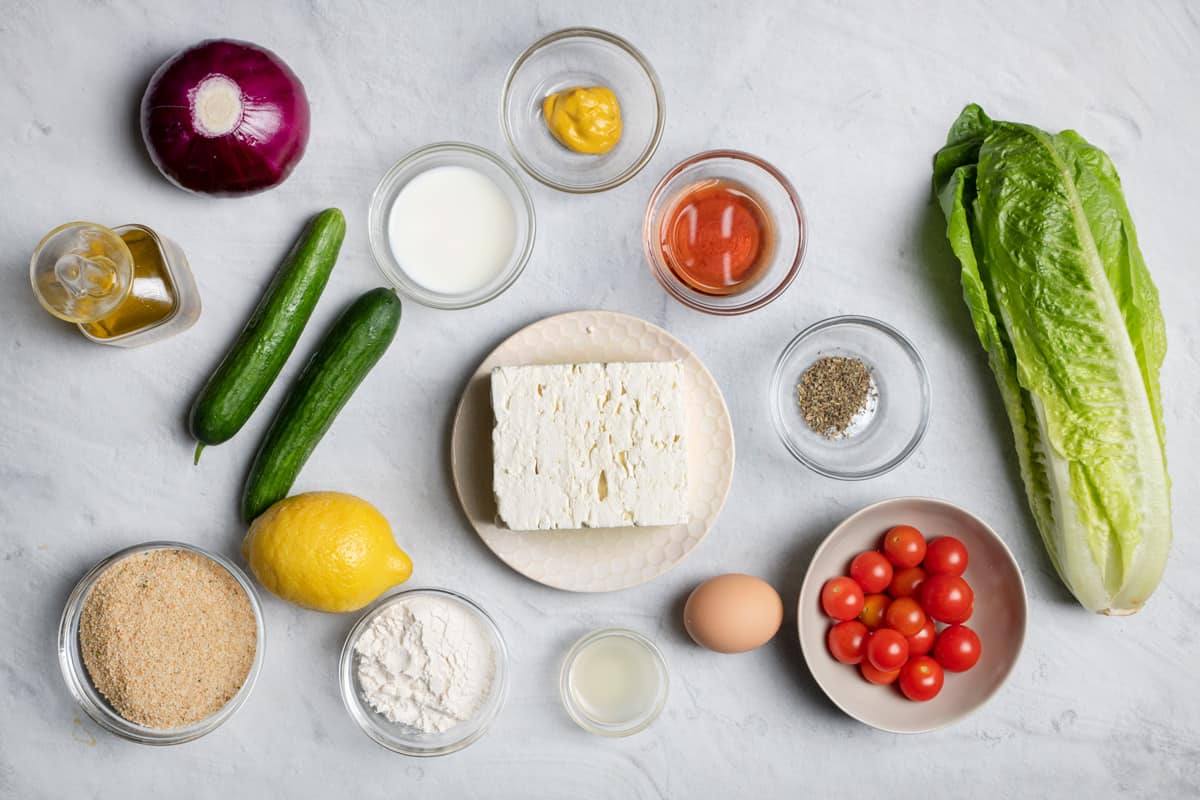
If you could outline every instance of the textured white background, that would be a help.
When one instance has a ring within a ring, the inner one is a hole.
[[[851,786],[858,796],[1194,796],[1200,789],[1197,494],[1200,375],[1196,277],[1200,11],[1181,3],[858,3],[854,4],[481,2],[223,3],[0,0],[0,321],[0,797],[738,797],[823,796]],[[395,345],[345,410],[302,475],[297,489],[347,489],[378,504],[417,563],[413,582],[465,590],[491,611],[511,642],[513,681],[509,702],[488,737],[444,760],[409,760],[375,747],[344,714],[334,678],[337,650],[353,618],[304,612],[267,597],[268,655],[257,688],[240,714],[213,735],[182,747],[150,750],[103,733],[76,708],[58,673],[53,638],[65,595],[87,566],[119,547],[151,538],[180,538],[235,554],[243,532],[234,510],[245,466],[283,390],[322,330],[350,298],[381,282],[366,248],[367,199],[378,177],[405,151],[434,140],[462,139],[502,151],[495,106],[508,63],[537,36],[576,23],[605,27],[632,38],[658,69],[668,98],[668,127],[656,158],[632,183],[600,196],[570,197],[531,183],[540,234],[528,272],[504,297],[480,309],[449,313],[409,305]],[[975,100],[997,117],[1079,129],[1117,162],[1164,305],[1171,345],[1163,377],[1178,536],[1164,582],[1144,612],[1126,620],[1093,617],[1074,605],[1052,574],[1024,506],[1006,422],[960,297],[955,269],[928,197],[929,159],[962,106]],[[474,537],[458,510],[447,473],[448,425],[461,387],[482,356],[511,331],[545,315],[586,306],[628,311],[665,326],[695,350],[722,384],[735,422],[739,460],[730,500],[712,535],[677,569],[646,586],[610,595],[578,596],[541,588],[505,568]],[[948,731],[910,738],[877,733],[842,716],[811,683],[788,624],[773,644],[747,656],[717,656],[691,645],[680,628],[681,600],[698,580],[731,569],[763,575],[793,603],[809,554],[834,523],[866,503],[898,494],[929,494],[962,503],[1001,530],[1024,567],[1031,599],[1027,647],[1009,683],[986,709]],[[669,301],[643,266],[638,235],[644,202],[658,176],[682,157],[716,145],[749,149],[778,164],[800,188],[814,231],[804,272],[780,302],[742,319],[707,318]],[[304,80],[315,112],[309,151],[285,186],[246,200],[185,195],[157,176],[137,136],[135,109],[149,74],[175,50],[215,35],[251,39],[276,50]],[[768,422],[767,384],[774,357],[798,329],[845,311],[878,316],[904,329],[927,357],[936,397],[929,434],[916,457],[885,478],[854,484],[821,479],[790,459]],[[47,229],[72,218],[147,223],[179,241],[190,258],[205,303],[201,322],[183,336],[135,352],[94,346],[38,309],[25,276],[29,252]],[[238,329],[306,215],[333,204],[351,221],[341,261],[291,364],[245,432],[192,467],[183,417],[194,393]],[[675,681],[664,717],[639,737],[607,742],[577,730],[560,709],[554,683],[560,655],[575,636],[605,623],[637,627],[663,644]]]

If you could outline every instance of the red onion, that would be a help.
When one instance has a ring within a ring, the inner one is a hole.
[[[142,100],[140,129],[155,166],[172,182],[191,191],[221,195],[249,194],[270,188],[284,181],[304,153],[309,133],[310,111],[303,85],[289,67],[272,52],[247,42],[232,40],[207,40],[172,57],[155,72]]]

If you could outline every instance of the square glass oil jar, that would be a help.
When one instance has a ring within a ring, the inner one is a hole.
[[[133,281],[128,296],[114,312],[97,321],[77,324],[86,339],[97,343],[122,347],[136,347],[159,341],[189,329],[198,319],[201,311],[200,296],[185,255],[175,242],[140,224],[128,224],[113,229],[127,245],[133,257],[134,271]]]

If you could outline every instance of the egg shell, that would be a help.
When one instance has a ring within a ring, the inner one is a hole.
[[[777,591],[763,580],[749,575],[733,573],[718,576],[702,582],[690,595],[684,608],[684,625],[692,639],[701,646],[720,653],[741,653],[760,647],[771,639],[781,626],[783,614],[782,601]]]

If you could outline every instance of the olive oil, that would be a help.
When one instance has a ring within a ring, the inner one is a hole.
[[[191,326],[199,318],[200,302],[194,280],[182,251],[170,240],[141,225],[128,225],[113,229],[90,222],[72,222],[55,229],[42,240],[32,258],[30,273],[34,291],[44,308],[57,317],[76,324],[85,337],[94,342],[124,347],[139,346],[179,333]]]
[[[92,337],[103,340],[123,336],[158,325],[170,317],[179,305],[176,287],[168,270],[163,250],[148,231],[139,227],[131,227],[120,234],[133,256],[134,275],[130,293],[122,303],[110,314],[96,321],[82,324],[82,329]]]

